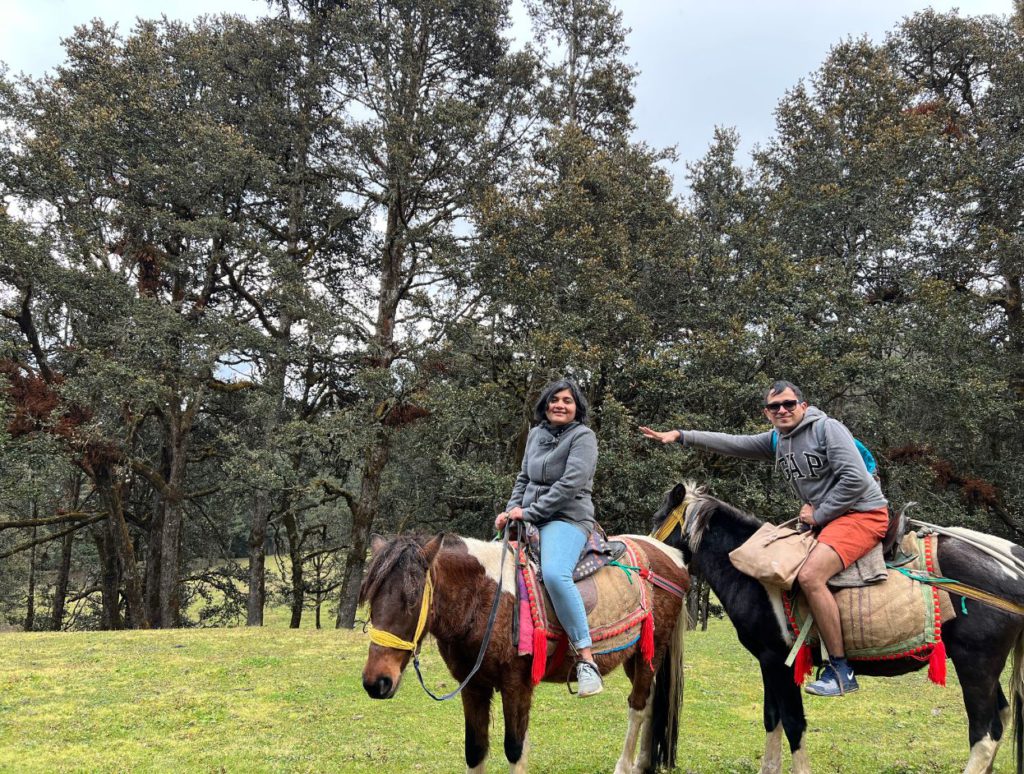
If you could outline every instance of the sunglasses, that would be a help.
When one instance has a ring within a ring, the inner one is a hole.
[[[799,401],[792,399],[784,400],[785,401],[767,403],[763,407],[770,413],[775,414],[781,409],[784,408],[788,411],[792,411],[799,405]]]

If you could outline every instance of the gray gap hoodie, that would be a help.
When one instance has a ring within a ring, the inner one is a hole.
[[[841,422],[828,416],[818,408],[809,406],[800,424],[787,434],[780,433],[774,454],[771,447],[772,431],[751,435],[742,435],[697,431],[680,431],[680,441],[684,446],[702,449],[740,458],[772,460],[802,501],[814,505],[813,519],[820,526],[845,513],[873,510],[888,505],[877,481],[868,473],[850,432]]]
[[[596,528],[593,503],[591,497],[598,454],[596,436],[590,428],[578,422],[572,423],[557,431],[545,422],[530,429],[520,472],[505,510],[518,506],[523,507],[523,520],[540,525],[556,519],[570,522],[588,534]]]

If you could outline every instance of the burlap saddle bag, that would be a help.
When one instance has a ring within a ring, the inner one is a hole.
[[[765,523],[744,543],[729,554],[730,561],[738,570],[766,584],[786,589],[791,589],[800,570],[817,541],[812,530],[800,531],[787,525],[795,523],[794,519],[779,525]]]

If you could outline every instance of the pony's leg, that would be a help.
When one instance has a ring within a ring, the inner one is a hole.
[[[1002,660],[994,665],[978,663],[978,654],[973,654],[973,660],[965,653],[960,653],[955,641],[950,641],[949,649],[963,692],[963,700],[967,712],[970,753],[964,769],[964,774],[986,774],[992,770],[995,757],[1006,729],[1007,711],[1007,702],[998,681]]]
[[[993,753],[985,774],[992,774],[996,755],[1001,744],[1006,730],[1010,729],[1011,717],[1011,710],[1010,705],[1002,689],[1001,685],[997,685],[997,715],[1002,732],[999,739],[996,743],[996,748]]]
[[[528,746],[527,735],[533,688],[527,676],[523,680],[511,682],[503,686],[501,692],[505,728],[504,751],[509,764],[509,774],[525,774],[527,770]]]
[[[489,746],[490,707],[494,691],[490,686],[482,686],[470,684],[465,687],[460,695],[463,704],[465,725],[465,760],[469,774],[484,774]]]
[[[650,696],[653,674],[645,664],[640,663],[638,657],[634,655],[625,665],[625,670],[632,683],[632,687],[628,700],[629,707],[626,735],[622,752],[617,762],[614,774],[640,774],[649,770],[652,756],[652,738],[653,730],[651,722],[653,707]],[[637,754],[637,743],[641,748]]]
[[[764,689],[764,725],[766,733],[765,752],[759,774],[782,774],[782,738],[784,733],[790,747],[793,774],[809,774],[810,768],[805,743],[807,725],[799,686],[795,683],[792,670],[784,664],[781,658],[774,658],[767,654],[760,660]]]
[[[614,774],[638,774],[650,767],[650,745],[646,740],[648,735],[646,731],[650,725],[651,706],[649,705],[642,710],[637,710],[631,707],[628,711],[628,722],[626,736],[623,750],[614,770]],[[640,756],[636,757],[636,747],[643,731],[644,740],[641,744]]]

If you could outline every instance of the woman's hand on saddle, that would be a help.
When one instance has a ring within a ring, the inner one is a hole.
[[[679,440],[681,433],[677,430],[671,430],[662,432],[656,431],[649,427],[641,426],[639,429],[643,435],[653,440],[657,440],[664,444],[676,442]]]
[[[498,515],[495,521],[495,529],[499,531],[503,530],[507,522],[511,520],[522,520],[523,516],[523,512],[522,508],[517,506],[506,512],[503,512]]]

